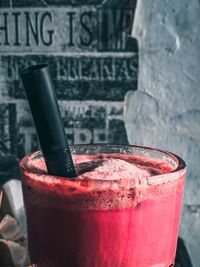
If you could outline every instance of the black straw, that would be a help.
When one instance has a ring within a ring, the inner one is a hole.
[[[39,139],[41,147],[46,163],[49,174],[59,176],[71,178],[76,177],[75,169],[69,147],[66,137],[57,99],[52,79],[50,73],[48,65],[43,64],[31,66],[22,71],[20,74],[26,93],[29,103],[35,125]]]

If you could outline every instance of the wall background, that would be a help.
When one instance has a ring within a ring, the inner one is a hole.
[[[79,143],[99,143],[103,142],[116,143],[128,143],[123,118],[123,105],[126,92],[137,89],[138,57],[137,42],[130,36],[132,29],[136,0],[130,0],[119,1],[113,0],[90,0],[84,1],[78,0],[60,1],[43,0],[31,1],[8,0],[0,2],[0,140],[0,170],[1,180],[18,175],[17,160],[30,152],[38,149],[38,142],[25,94],[18,73],[27,66],[40,63],[49,63],[51,68],[67,136],[70,144]]]
[[[136,10],[135,17],[135,22],[132,34],[137,38],[139,47],[139,57],[140,61],[139,68],[138,90],[133,92],[129,92],[125,101],[125,123],[129,142],[158,147],[174,152],[184,158],[187,164],[187,176],[181,225],[180,234],[184,239],[192,260],[194,267],[200,267],[200,230],[200,166],[199,162],[200,156],[200,77],[199,73],[200,63],[200,25],[199,21],[200,13],[200,2],[196,0],[190,1],[176,0],[178,1],[168,0],[139,0]]]

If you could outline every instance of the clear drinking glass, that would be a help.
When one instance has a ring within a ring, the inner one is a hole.
[[[95,144],[93,145],[78,145],[69,147],[74,159],[83,158],[95,159],[106,157],[124,160],[131,164],[134,163],[144,169],[151,169],[151,173],[148,177],[142,178],[136,175],[131,179],[125,176],[118,179],[108,179],[109,170],[97,179],[69,179],[47,175],[46,169],[43,157],[40,151],[31,154],[22,159],[20,163],[23,178],[22,183],[27,219],[29,252],[32,263],[39,267],[144,267],[166,267],[173,266],[175,257],[184,184],[185,168],[185,162],[174,154],[161,150],[138,146]]]

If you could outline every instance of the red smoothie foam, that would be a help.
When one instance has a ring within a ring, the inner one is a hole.
[[[173,172],[173,167],[163,161],[158,161],[147,159],[137,156],[121,154],[101,154],[97,155],[72,155],[78,175],[75,181],[47,175],[46,167],[43,158],[39,157],[31,161],[29,167],[33,172],[23,169],[23,160],[21,164],[24,176],[23,183],[23,188],[27,217],[30,259],[39,267],[168,267],[173,265],[175,256],[184,180],[184,172],[177,177]]]

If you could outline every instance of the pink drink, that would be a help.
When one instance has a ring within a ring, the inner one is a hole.
[[[20,163],[23,175],[23,190],[27,216],[29,247],[31,261],[39,267],[166,267],[173,266],[175,256],[184,182],[185,164],[181,159],[169,153],[146,148],[129,146],[118,146],[94,145],[90,146],[76,146],[72,147],[73,158],[79,175],[74,181],[47,175],[44,161],[39,151],[24,158]]]

